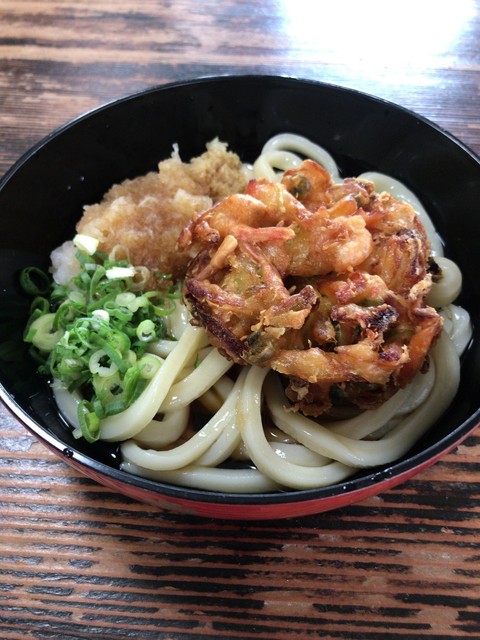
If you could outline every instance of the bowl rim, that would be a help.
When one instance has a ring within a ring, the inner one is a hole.
[[[221,74],[203,75],[185,79],[152,85],[131,93],[127,93],[101,103],[76,115],[55,127],[48,133],[41,137],[19,156],[0,178],[0,190],[6,184],[13,174],[31,157],[51,140],[81,122],[115,106],[146,97],[151,94],[167,91],[181,87],[214,82],[227,82],[256,81],[260,80],[268,82],[283,81],[287,83],[309,85],[360,97],[401,112],[408,116],[412,117],[438,132],[463,150],[475,161],[480,165],[480,150],[478,153],[471,147],[448,130],[427,117],[410,108],[383,97],[355,88],[335,83],[288,74],[249,73],[245,74],[240,73],[236,74],[227,73]]]
[[[367,473],[357,479],[353,476],[340,483],[318,488],[254,494],[219,492],[175,485],[134,475],[95,459],[65,444],[44,426],[35,420],[19,405],[0,380],[0,399],[13,416],[31,433],[47,447],[88,474],[87,470],[107,477],[119,485],[132,486],[164,496],[197,502],[236,505],[263,505],[307,502],[312,500],[319,501],[341,495],[354,494],[369,487],[381,486],[392,479],[414,473],[415,469],[423,467],[443,456],[471,434],[480,424],[480,407],[463,422],[437,442],[412,455],[407,454],[401,459]],[[0,179],[0,191],[26,162],[52,140],[78,124],[118,105],[145,98],[151,95],[182,87],[210,83],[231,83],[251,81],[274,82],[284,82],[290,85],[315,87],[360,97],[400,112],[426,125],[448,139],[475,162],[480,170],[480,155],[449,131],[415,111],[389,100],[358,89],[333,83],[291,75],[252,73],[207,75],[153,85],[102,103],[66,121],[38,140],[13,163]]]
[[[457,446],[480,426],[480,408],[465,421],[438,442],[411,456],[407,453],[405,458],[368,473],[357,479],[353,476],[341,482],[323,487],[300,490],[285,490],[268,493],[239,493],[217,492],[170,484],[134,475],[88,456],[63,442],[42,425],[33,420],[15,401],[0,381],[0,399],[13,416],[46,447],[67,461],[73,463],[88,475],[88,470],[109,478],[117,484],[139,488],[164,496],[197,502],[236,505],[255,505],[297,503],[327,499],[340,495],[354,494],[369,488],[380,487],[384,484],[414,473],[416,469],[420,469],[434,462]]]

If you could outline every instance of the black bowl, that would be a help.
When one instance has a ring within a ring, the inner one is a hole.
[[[8,408],[45,445],[91,478],[141,501],[206,516],[245,519],[289,517],[319,512],[348,504],[398,484],[450,451],[478,425],[480,409],[477,381],[480,375],[480,351],[478,337],[480,294],[480,252],[476,244],[479,236],[480,160],[467,147],[434,124],[399,106],[352,90],[304,80],[264,76],[235,76],[202,79],[154,88],[98,108],[55,131],[24,155],[0,181],[0,276],[1,316],[0,397]],[[328,148],[345,176],[376,169],[400,179],[422,199],[446,245],[446,254],[457,262],[464,274],[464,285],[459,303],[469,309],[474,327],[474,338],[463,358],[460,390],[448,410],[406,456],[389,466],[363,471],[343,483],[325,488],[269,494],[236,495],[183,488],[136,477],[120,471],[116,448],[100,443],[92,445],[74,439],[59,415],[45,381],[36,373],[36,364],[27,357],[21,335],[30,304],[18,285],[19,270],[28,265],[48,266],[49,252],[74,234],[74,225],[81,215],[83,205],[97,202],[112,184],[154,170],[159,160],[170,155],[173,143],[178,143],[184,159],[202,153],[206,142],[217,136],[246,161],[253,161],[268,137],[287,131],[306,136]]]

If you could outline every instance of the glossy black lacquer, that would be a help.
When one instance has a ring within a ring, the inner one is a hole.
[[[478,424],[480,360],[478,337],[480,290],[479,211],[480,161],[469,149],[433,124],[400,107],[361,93],[310,81],[264,76],[236,76],[206,79],[155,88],[102,107],[75,120],[38,143],[4,177],[0,184],[0,295],[1,299],[0,342],[10,347],[0,361],[0,395],[9,408],[38,437],[55,450],[66,452],[77,464],[120,481],[169,495],[214,502],[253,504],[310,500],[352,491],[407,471],[446,451]],[[252,161],[270,136],[287,131],[301,134],[326,147],[336,159],[344,177],[376,169],[404,181],[424,203],[445,242],[446,254],[456,260],[464,274],[464,286],[459,303],[467,307],[473,320],[475,338],[463,360],[461,386],[453,405],[406,457],[387,468],[366,471],[337,487],[264,496],[230,496],[163,485],[119,472],[115,447],[76,441],[58,414],[45,381],[36,374],[36,365],[27,357],[21,338],[29,302],[18,287],[18,272],[27,265],[47,266],[50,251],[72,235],[84,205],[96,202],[113,183],[153,170],[160,160],[170,155],[173,144],[178,142],[183,160],[202,152],[206,143],[217,135],[246,161]]]

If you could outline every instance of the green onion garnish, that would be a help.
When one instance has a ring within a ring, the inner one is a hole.
[[[100,429],[100,421],[98,417],[92,409],[92,404],[84,400],[78,404],[78,418],[82,435],[90,444],[98,440]]]
[[[30,267],[23,269],[20,275],[20,283],[24,291],[30,295],[43,295],[47,293],[50,287],[50,280],[43,270],[36,267]]]
[[[125,410],[138,398],[158,368],[159,360],[146,353],[150,342],[160,339],[173,339],[168,334],[164,318],[175,309],[175,301],[180,295],[178,285],[165,290],[139,292],[134,285],[135,269],[125,260],[116,260],[99,251],[90,252],[85,249],[90,243],[77,243],[78,250],[76,255],[80,265],[79,273],[63,285],[52,282],[49,276],[35,268],[23,270],[20,281],[26,292],[35,296],[30,309],[30,317],[24,333],[24,340],[31,344],[30,350],[39,363],[39,371],[61,381],[69,391],[80,390],[85,398],[79,405],[78,416],[82,434],[90,443],[99,438],[101,419]]]

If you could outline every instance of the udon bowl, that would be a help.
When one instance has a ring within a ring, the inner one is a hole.
[[[480,400],[477,381],[480,374],[480,348],[478,338],[480,295],[480,252],[477,247],[480,230],[478,207],[480,192],[480,159],[467,147],[434,124],[401,107],[360,92],[312,81],[270,76],[234,76],[202,79],[157,87],[98,108],[56,130],[26,153],[0,181],[0,291],[2,312],[0,326],[0,397],[15,417],[50,450],[94,480],[135,499],[164,508],[205,516],[232,519],[271,519],[307,515],[341,507],[386,490],[410,478],[451,450],[473,431],[479,422]],[[324,146],[334,157],[344,177],[375,169],[403,181],[422,200],[445,244],[446,255],[456,261],[463,273],[463,287],[458,303],[469,310],[473,325],[473,339],[462,358],[460,388],[449,408],[405,456],[390,465],[361,471],[343,482],[323,488],[260,494],[231,494],[180,487],[131,475],[121,470],[118,451],[114,445],[76,440],[59,414],[47,382],[36,373],[36,363],[28,357],[22,338],[30,301],[19,288],[18,273],[26,266],[48,267],[50,251],[72,236],[83,205],[97,202],[112,184],[146,173],[171,154],[172,145],[177,142],[185,159],[202,153],[207,142],[217,136],[246,161],[252,161],[270,136],[287,131],[303,135]]]

